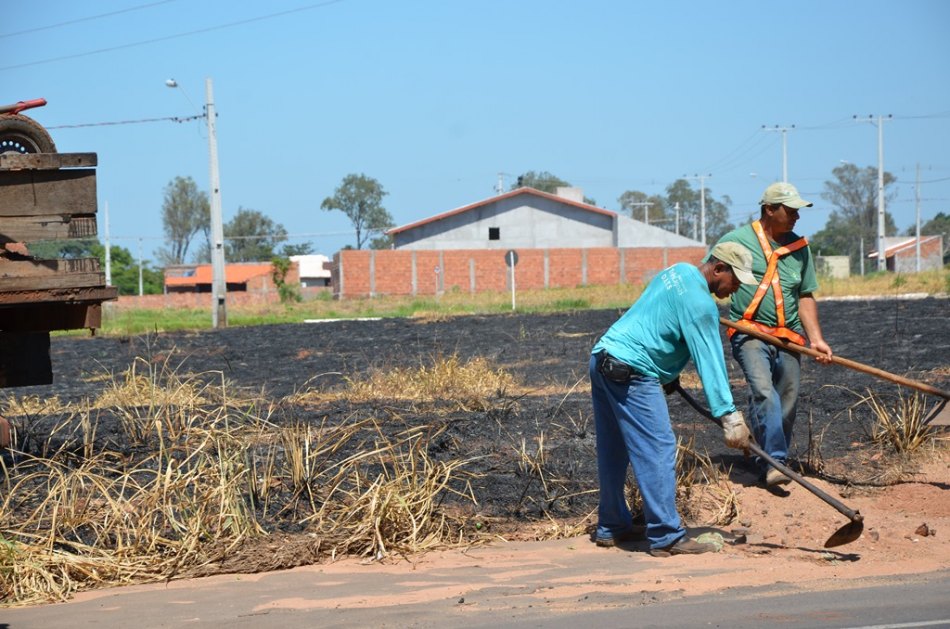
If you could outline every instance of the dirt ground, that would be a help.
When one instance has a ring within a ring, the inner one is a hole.
[[[376,370],[428,364],[442,356],[483,357],[520,381],[519,391],[486,411],[439,414],[447,429],[429,445],[429,452],[479,456],[470,517],[493,538],[504,554],[503,540],[519,542],[519,562],[550,560],[551,542],[537,542],[538,557],[532,558],[532,540],[552,537],[553,530],[582,532],[596,508],[596,469],[593,428],[586,370],[590,347],[621,313],[604,309],[563,314],[472,316],[434,320],[347,321],[235,328],[197,333],[168,333],[129,338],[54,338],[52,345],[55,384],[5,391],[6,396],[58,396],[63,402],[95,397],[108,382],[103,374],[121,374],[138,355],[153,363],[169,359],[180,373],[221,372],[235,387],[277,401],[309,388],[331,389]],[[791,460],[813,483],[864,516],[865,530],[858,541],[833,549],[822,548],[825,540],[848,519],[798,485],[772,493],[761,487],[747,460],[722,446],[720,430],[675,397],[669,399],[676,434],[725,470],[738,499],[736,519],[718,528],[728,541],[719,555],[668,559],[655,568],[691,565],[707,576],[666,581],[670,588],[698,593],[728,586],[924,573],[950,567],[950,459],[945,441],[926,453],[905,458],[871,443],[872,412],[859,402],[870,391],[893,403],[913,393],[882,380],[838,366],[822,366],[805,357],[802,395]],[[948,390],[950,382],[950,299],[823,300],[819,306],[824,334],[836,354]],[[407,413],[396,401],[285,410],[284,421],[342,421],[359,413]],[[289,531],[279,544],[295,551],[275,554],[272,542],[266,559],[239,558],[221,570],[258,570],[289,567],[320,559],[299,552]],[[519,446],[537,444],[543,433],[546,483],[519,466]],[[448,551],[410,559],[414,574],[466,561],[464,553]],[[734,392],[742,407],[746,396],[742,374],[725,346]],[[645,551],[641,543],[621,549],[597,549],[582,535],[566,543],[604,554]],[[43,421],[20,427],[28,449],[40,442]],[[699,506],[688,523],[701,528],[713,514]],[[120,440],[105,422],[96,436],[100,440]],[[685,373],[684,384],[703,400],[695,376]],[[714,575],[724,560],[730,565],[728,582]],[[345,570],[359,559],[348,559],[324,570]],[[388,570],[405,559],[390,559]]]

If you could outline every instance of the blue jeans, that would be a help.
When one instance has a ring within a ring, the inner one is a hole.
[[[801,375],[800,356],[745,334],[737,333],[731,337],[732,354],[741,367],[749,385],[749,404],[747,416],[755,440],[762,449],[777,460],[784,463],[787,459],[798,403]],[[764,473],[768,465],[760,459],[759,464]]]
[[[669,413],[662,387],[657,379],[639,375],[626,384],[616,383],[605,378],[598,370],[598,355],[592,355],[589,366],[595,427],[600,497],[598,513],[597,537],[609,538],[629,530],[632,525],[632,517],[624,495],[624,488],[628,467],[632,466],[642,496],[647,538],[652,548],[663,548],[676,542],[686,533],[676,508],[676,487],[675,464],[677,445],[670,421]]]

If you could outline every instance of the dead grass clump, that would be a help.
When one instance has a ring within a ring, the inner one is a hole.
[[[73,465],[54,458],[21,457],[0,507],[0,536],[8,548],[0,566],[0,600],[7,604],[66,599],[72,592],[98,586],[147,581],[186,574],[193,568],[216,560],[244,538],[261,531],[245,498],[243,454],[231,436],[206,430],[192,449],[175,454],[166,448],[130,464],[107,452]]]
[[[926,397],[915,392],[906,396],[900,389],[897,399],[890,405],[880,396],[869,390],[868,395],[864,400],[873,412],[875,422],[872,428],[871,437],[875,444],[891,448],[898,453],[903,454],[911,453],[919,449],[933,444],[935,433],[932,427],[924,423],[928,409]]]
[[[73,439],[59,439],[60,448],[35,457],[18,451],[14,468],[4,470],[0,500],[0,604],[21,604],[66,599],[74,592],[89,588],[215,573],[226,560],[230,570],[243,568],[232,560],[271,532],[291,532],[317,539],[320,557],[355,553],[379,559],[392,553],[413,553],[448,544],[472,543],[464,520],[442,505],[451,498],[457,503],[475,502],[464,468],[469,460],[435,460],[425,446],[443,430],[424,425],[393,431],[392,425],[401,418],[377,419],[279,427],[267,420],[272,408],[228,395],[223,382],[220,390],[195,388],[183,401],[178,380],[165,378],[171,388],[163,389],[150,375],[145,386],[139,378],[131,378],[140,398],[136,407],[149,410],[133,416],[141,442],[150,446],[120,453],[94,448],[95,428],[89,417],[103,404],[102,399],[70,416],[62,425],[82,423],[84,447],[78,450]],[[169,424],[170,409],[188,406],[187,421]],[[261,565],[260,557],[247,556],[247,566]],[[199,405],[210,398],[218,402]]]
[[[729,480],[728,471],[724,471],[710,459],[707,453],[698,451],[695,447],[693,437],[684,443],[682,439],[678,444],[677,453],[677,507],[685,519],[711,525],[726,525],[739,516],[739,505],[738,498]]]
[[[458,411],[484,411],[492,408],[491,398],[501,397],[514,383],[514,378],[504,370],[495,368],[485,358],[477,357],[464,362],[455,354],[445,358],[435,358],[430,366],[423,365],[415,368],[395,368],[384,371],[378,370],[373,372],[363,381],[347,379],[348,387],[343,395],[350,401],[363,402],[384,399],[411,400],[424,403],[441,402],[452,402]]]
[[[201,409],[213,402],[227,399],[225,382],[219,389],[209,383],[221,374],[202,374],[182,377],[169,366],[168,359],[155,364],[137,357],[130,366],[121,376],[113,378],[109,386],[92,404],[91,408],[114,410],[119,416],[126,434],[132,444],[143,445],[155,430],[155,422],[159,423],[170,438],[177,439],[185,433],[190,426],[203,420]]]
[[[440,433],[424,426],[410,428],[394,437],[387,437],[375,422],[374,448],[358,452],[325,471],[319,486],[321,506],[308,520],[313,531],[328,539],[335,540],[334,552],[345,552],[380,558],[393,553],[414,553],[445,545],[447,541],[463,541],[464,523],[441,509],[442,501],[450,494],[475,502],[466,481],[459,483],[466,475],[463,470],[468,460],[437,461],[427,453],[426,444]]]
[[[5,400],[3,415],[9,417],[17,417],[39,415],[57,414],[65,410],[66,406],[60,400],[57,395],[46,398],[41,398],[35,395],[28,395],[18,399],[14,395]]]

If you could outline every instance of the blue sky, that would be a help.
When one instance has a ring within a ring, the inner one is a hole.
[[[832,208],[819,195],[840,160],[877,167],[877,127],[852,118],[893,114],[884,125],[884,166],[898,178],[897,201],[888,207],[902,231],[914,224],[916,167],[921,168],[920,205],[923,220],[950,209],[950,5],[944,0],[755,2],[556,0],[268,0],[99,0],[92,2],[35,0],[5,3],[0,35],[0,103],[44,97],[50,104],[27,112],[47,128],[200,114],[206,77],[213,78],[224,221],[242,207],[261,211],[286,228],[293,242],[311,241],[316,251],[329,255],[355,240],[347,217],[319,207],[348,173],[363,173],[380,181],[388,193],[383,202],[399,226],[493,196],[501,172],[507,187],[525,171],[549,171],[579,187],[599,205],[615,211],[624,190],[660,193],[682,175],[711,174],[705,184],[714,198],[731,197],[731,221],[742,222],[755,211],[763,187],[782,176],[782,133],[762,131],[762,126],[796,126],[787,133],[789,180],[817,205],[802,216],[798,229],[807,236],[822,228]],[[208,138],[202,122],[161,122],[50,129],[60,152],[97,152],[99,212],[108,204],[113,242],[149,257],[162,242],[161,207],[164,187],[176,176],[192,176],[203,191],[208,189]],[[164,80],[174,77],[183,89],[168,89]]]

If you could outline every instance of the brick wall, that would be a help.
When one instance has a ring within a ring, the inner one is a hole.
[[[109,308],[126,309],[210,309],[212,305],[212,297],[210,292],[201,293],[187,292],[152,295],[120,296],[115,302],[107,302]],[[228,306],[257,305],[280,302],[275,290],[274,291],[266,293],[228,292],[226,300]]]
[[[943,238],[930,238],[925,240],[922,236],[921,241],[921,270],[941,269],[943,265]],[[892,258],[888,260],[888,270],[895,271],[899,273],[916,273],[917,255],[916,246],[903,248],[895,253]]]
[[[455,289],[465,292],[507,291],[511,288],[511,274],[506,262],[506,250],[342,250],[334,255],[331,270],[334,298],[350,298],[383,295],[432,295]],[[704,247],[670,248],[580,248],[518,249],[515,270],[515,285],[518,289],[568,288],[586,286],[646,282],[661,270],[677,262],[698,263],[706,253]]]
[[[120,296],[116,301],[104,302],[105,307],[119,310],[126,309],[205,309],[210,310],[212,306],[212,298],[210,292],[199,293],[190,292],[186,293],[171,293],[155,295],[131,296]],[[272,287],[268,292],[255,292],[231,291],[227,293],[226,302],[229,307],[256,306],[281,303],[276,288]],[[327,287],[309,287],[300,289],[301,295],[304,301],[316,299],[331,289]]]

